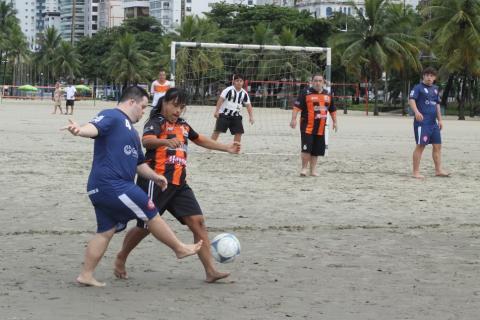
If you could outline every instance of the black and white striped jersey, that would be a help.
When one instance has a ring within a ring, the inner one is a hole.
[[[225,99],[219,111],[221,114],[237,116],[240,114],[242,107],[247,105],[251,103],[248,93],[242,88],[238,92],[233,85],[223,90],[220,96]]]

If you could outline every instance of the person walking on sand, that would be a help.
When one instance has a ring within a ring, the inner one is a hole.
[[[62,113],[63,115],[62,106],[61,108],[62,96],[62,91],[60,87],[60,83],[58,82],[56,82],[55,87],[55,89],[52,96],[52,99],[54,103],[54,109],[52,113],[52,114],[56,114],[57,107],[59,110],[61,115]]]
[[[426,67],[422,73],[422,82],[416,85],[410,93],[409,104],[414,114],[414,132],[416,144],[413,154],[413,170],[412,177],[423,180],[424,176],[420,174],[420,163],[422,155],[427,144],[432,144],[432,153],[435,169],[435,175],[441,177],[447,177],[451,175],[442,168],[441,153],[441,132],[443,125],[440,104],[440,100],[438,88],[434,83],[437,73],[435,69],[431,67]]]
[[[148,104],[148,93],[143,89],[133,85],[124,91],[116,108],[103,110],[90,122],[81,126],[69,119],[70,124],[63,128],[69,131],[72,135],[95,139],[93,161],[87,187],[87,193],[94,207],[97,221],[97,232],[87,245],[83,267],[76,280],[80,284],[98,287],[105,286],[105,283],[96,280],[93,275],[96,267],[106,251],[109,243],[115,233],[125,229],[128,221],[137,218],[145,222],[152,234],[159,240],[171,248],[179,259],[195,254],[201,249],[203,241],[199,240],[196,244],[186,245],[179,241],[173,232],[160,216],[154,204],[149,198],[147,194],[134,183],[135,174],[150,180],[164,190],[168,186],[165,177],[154,172],[145,162],[145,158],[141,146],[139,136],[133,125],[141,119]]]

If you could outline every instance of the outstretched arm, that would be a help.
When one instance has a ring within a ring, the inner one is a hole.
[[[89,123],[86,124],[81,126],[77,124],[77,123],[70,119],[69,120],[69,125],[68,125],[60,129],[63,130],[68,130],[72,135],[77,136],[92,138],[97,136],[98,134],[98,130],[93,124]]]
[[[227,152],[234,154],[238,154],[240,151],[240,146],[241,146],[239,142],[235,142],[231,144],[226,144],[220,143],[205,136],[200,134],[197,139],[193,140],[192,141],[196,144],[207,149],[222,151]]]

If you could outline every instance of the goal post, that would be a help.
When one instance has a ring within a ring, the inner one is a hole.
[[[325,47],[294,46],[265,45],[245,44],[215,43],[191,42],[181,42],[171,41],[171,81],[175,86],[177,65],[177,58],[176,56],[178,48],[200,48],[219,49],[242,50],[262,50],[260,51],[269,50],[274,51],[297,52],[324,53],[326,54],[326,59],[324,74],[327,86],[330,86],[331,80],[331,48]]]

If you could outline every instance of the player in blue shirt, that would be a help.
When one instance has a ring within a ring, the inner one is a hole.
[[[443,126],[440,108],[440,101],[438,87],[433,84],[436,78],[437,71],[433,68],[429,67],[423,70],[422,75],[423,79],[421,83],[416,85],[410,93],[409,104],[415,114],[414,125],[414,131],[416,143],[416,147],[413,153],[413,177],[422,179],[424,176],[420,174],[420,163],[422,155],[426,145],[432,144],[433,150],[432,155],[435,167],[435,176],[446,177],[450,175],[442,169],[441,160],[441,136],[440,132]]]
[[[83,267],[76,281],[81,284],[98,287],[102,287],[106,284],[96,280],[93,275],[95,269],[105,252],[114,233],[125,229],[127,222],[134,219],[141,219],[146,222],[151,233],[159,240],[171,248],[179,259],[197,253],[203,244],[202,240],[192,245],[186,245],[179,241],[173,232],[160,216],[157,209],[146,193],[134,183],[135,174],[151,180],[164,189],[168,186],[164,176],[157,174],[146,164],[138,133],[132,125],[140,120],[148,103],[148,93],[140,87],[133,86],[128,88],[124,91],[116,108],[101,111],[91,122],[81,126],[71,120],[69,126],[63,127],[76,136],[95,138],[93,160],[91,172],[88,181],[87,192],[94,207],[97,221],[97,232],[93,238],[88,244],[85,254]]]

